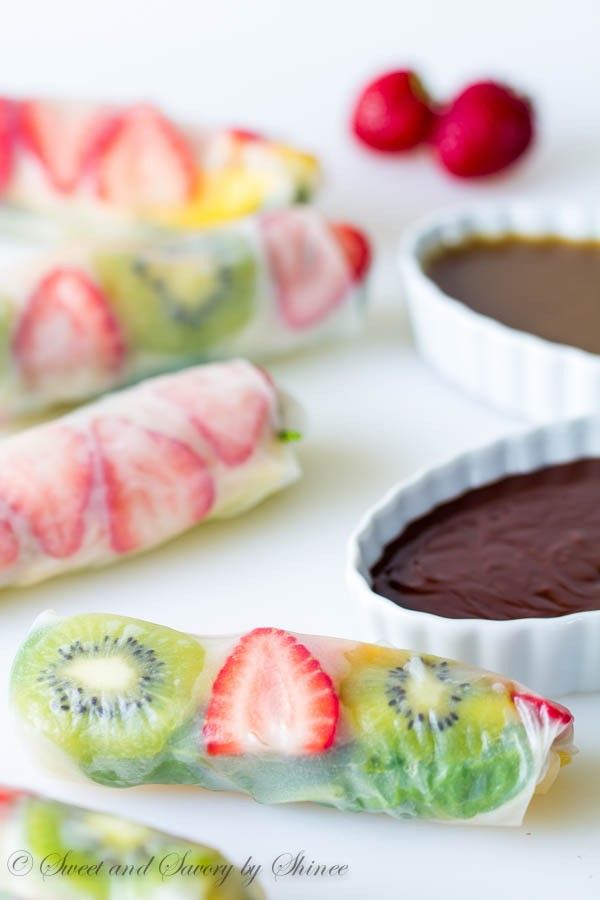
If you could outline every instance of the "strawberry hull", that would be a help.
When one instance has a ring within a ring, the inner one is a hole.
[[[44,411],[59,404],[79,402],[140,379],[197,363],[242,356],[261,361],[336,337],[354,334],[360,328],[369,264],[369,242],[358,229],[330,222],[310,208],[297,207],[263,214],[217,229],[177,235],[157,230],[125,229],[120,240],[103,237],[69,240],[69,232],[55,222],[7,215],[0,222],[3,254],[0,258],[0,419]]]
[[[161,873],[161,859],[187,860],[186,877],[170,877],[168,883],[168,897],[176,900],[260,900],[264,895],[256,880],[246,877],[217,850],[117,817],[38,796],[0,787],[0,850],[6,859],[14,859],[14,866],[3,866],[0,872],[0,897],[9,897],[13,900],[30,900],[35,897],[45,900],[90,900],[159,900],[165,896],[166,879]],[[50,859],[67,859],[59,877],[48,877]],[[16,859],[15,847],[21,848],[22,860]],[[32,867],[27,871],[27,854],[31,856]],[[10,806],[3,798],[11,798]]]
[[[534,793],[546,791],[574,752],[572,717],[568,710],[531,693],[504,677],[451,660],[353,641],[291,633],[275,628],[257,628],[241,636],[199,637],[111,614],[84,615],[63,619],[47,614],[37,621],[17,655],[11,678],[12,707],[41,758],[60,757],[65,770],[109,786],[128,787],[144,784],[194,784],[208,789],[241,791],[264,803],[315,802],[346,810],[385,812],[396,817],[481,825],[520,825]],[[153,715],[158,722],[163,704],[168,721],[150,748],[146,734],[148,720],[132,701],[136,694],[135,676],[114,691],[100,676],[92,710],[85,705],[90,680],[78,680],[86,671],[112,671],[132,656],[144,692],[153,694]],[[101,724],[109,709],[118,709],[108,732]],[[139,733],[135,743],[112,736],[118,733]],[[158,675],[142,674],[139,658]]]
[[[210,518],[235,515],[295,480],[299,472],[291,444],[285,440],[287,412],[274,384],[261,370],[242,359],[190,369],[145,382],[61,418],[6,438],[0,448],[0,586],[26,584],[76,569],[103,565],[157,545]]]

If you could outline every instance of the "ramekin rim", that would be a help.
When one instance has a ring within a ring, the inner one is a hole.
[[[346,579],[357,586],[364,598],[374,605],[385,606],[396,615],[432,623],[444,623],[444,627],[458,629],[476,625],[489,631],[504,631],[515,630],[530,625],[538,630],[563,628],[584,618],[600,618],[600,608],[595,610],[581,610],[561,616],[526,617],[506,619],[464,618],[451,618],[436,614],[407,608],[376,592],[360,569],[368,568],[364,562],[362,543],[369,531],[373,534],[373,525],[385,512],[392,509],[408,489],[417,486],[433,473],[460,466],[465,461],[484,452],[492,454],[520,440],[535,441],[538,435],[559,429],[571,429],[595,420],[599,422],[600,416],[581,415],[531,427],[522,428],[511,434],[463,451],[437,463],[422,466],[409,476],[396,482],[374,503],[363,513],[348,539],[346,557]],[[472,490],[495,481],[490,479],[466,490]],[[448,495],[442,502],[447,502],[465,492]],[[582,455],[572,457],[572,461],[588,458]],[[506,472],[501,478],[518,473]],[[526,471],[538,471],[534,468]]]
[[[445,292],[428,276],[423,266],[423,256],[418,251],[417,242],[434,229],[454,221],[458,223],[466,219],[483,218],[494,215],[517,216],[519,210],[527,208],[524,203],[499,204],[465,206],[445,208],[421,217],[409,226],[400,238],[397,253],[397,265],[403,277],[417,280],[429,290],[436,300],[450,307],[455,316],[460,316],[465,322],[499,332],[507,339],[520,343],[523,348],[551,353],[562,358],[566,357],[600,370],[600,354],[595,354],[572,345],[553,341],[505,324],[491,316],[478,312]],[[540,212],[544,211],[550,216],[557,217],[558,211],[579,208],[572,204],[542,204],[539,208]],[[557,227],[555,231],[549,230],[546,234],[566,235]],[[506,233],[520,233],[506,229]],[[526,205],[530,208],[534,205],[530,203]]]

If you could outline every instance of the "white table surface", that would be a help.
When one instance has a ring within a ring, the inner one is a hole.
[[[346,537],[364,509],[396,481],[420,467],[523,426],[468,399],[440,381],[421,364],[411,345],[393,265],[394,239],[415,215],[452,203],[523,196],[597,202],[600,197],[600,126],[596,97],[600,71],[597,43],[599,16],[596,0],[505,2],[497,7],[473,2],[305,2],[299,6],[269,0],[223,3],[106,0],[101,4],[56,0],[52,4],[22,0],[4,10],[0,38],[3,90],[157,98],[184,115],[270,128],[316,149],[326,161],[329,179],[319,203],[331,213],[365,223],[379,250],[369,324],[362,339],[273,364],[274,375],[304,402],[312,425],[300,452],[305,475],[298,484],[237,520],[205,526],[157,552],[99,573],[79,575],[3,595],[0,610],[0,685],[5,685],[13,652],[35,616],[49,606],[65,614],[94,609],[142,616],[198,632],[244,631],[258,624],[362,638],[370,636],[342,579]],[[513,830],[452,828],[306,807],[264,808],[247,799],[184,789],[118,791],[64,783],[46,775],[29,759],[14,733],[4,692],[0,698],[0,779],[66,799],[120,813],[218,846],[239,863],[251,855],[264,866],[263,883],[270,897],[295,900],[419,897],[470,900],[528,896],[598,898],[600,889],[600,696],[567,697],[576,717],[580,754],[546,797],[535,800],[523,828]],[[473,76],[495,74],[525,85],[540,103],[542,138],[534,155],[511,176],[478,186],[447,180],[422,154],[401,162],[370,157],[351,144],[344,125],[348,100],[365,75],[388,63],[419,62],[437,89],[450,91]],[[280,853],[301,851],[318,862],[351,866],[344,879],[273,879],[269,866]]]

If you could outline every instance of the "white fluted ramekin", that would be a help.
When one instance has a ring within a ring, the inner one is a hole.
[[[572,208],[544,208],[520,205],[438,213],[418,222],[408,230],[401,244],[400,265],[405,297],[417,347],[425,359],[441,373],[469,393],[515,415],[536,421],[600,412],[600,356],[566,345],[558,344],[506,326],[446,295],[425,273],[422,263],[436,249],[459,244],[473,236],[500,237],[504,235],[555,236],[571,239],[600,239],[600,207],[594,211]]]
[[[440,504],[455,498],[469,490],[513,474],[530,472],[549,465],[600,456],[600,417],[565,421],[526,431],[461,455],[443,465],[422,471],[391,489],[380,502],[365,514],[349,541],[347,568],[348,583],[364,608],[377,639],[396,646],[461,660],[504,674],[545,695],[556,696],[575,691],[600,690],[600,610],[581,612],[559,617],[506,620],[452,619],[404,608],[371,590],[370,570],[386,545],[403,531],[407,524],[424,515]]]

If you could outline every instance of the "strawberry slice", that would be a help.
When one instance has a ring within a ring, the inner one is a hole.
[[[269,380],[261,370],[243,361],[235,361],[224,365],[195,369],[162,386],[159,391],[165,398],[184,409],[196,428],[222,462],[232,467],[245,463],[253,454],[269,422],[270,399],[273,389]]]
[[[0,520],[0,571],[11,567],[18,558],[19,554],[19,544],[11,524],[6,520]]]
[[[371,265],[371,250],[370,243],[364,232],[347,223],[332,223],[331,228],[341,247],[350,267],[355,282],[359,283],[364,279]]]
[[[49,425],[30,433],[22,439],[15,438],[0,452],[0,497],[16,513],[24,518],[45,552],[52,557],[63,558],[73,555],[80,548],[84,534],[84,513],[89,499],[92,481],[92,465],[87,440],[82,434],[65,425]],[[7,547],[9,559],[12,552],[9,538]]]
[[[276,752],[287,755],[314,754],[324,751],[333,744],[339,713],[339,702],[331,680],[308,650],[291,634],[275,628],[257,628],[242,638],[219,672],[213,686],[203,729],[207,750],[210,755]]]
[[[244,143],[264,142],[265,139],[263,135],[256,131],[243,128],[229,128],[229,133],[234,140]]]
[[[77,187],[86,168],[93,159],[109,120],[108,112],[102,107],[83,103],[30,100],[21,104],[20,115],[21,132],[26,145],[39,160],[54,188],[63,193],[71,193]]]
[[[352,280],[348,265],[337,241],[332,239],[330,228],[310,211],[293,209],[269,214],[262,219],[267,260],[272,273],[281,314],[287,326],[293,330],[302,330],[310,328],[324,321],[344,300],[352,284]]]
[[[118,368],[123,359],[124,347],[119,328],[104,295],[82,270],[72,268],[56,268],[47,274],[40,282],[27,303],[18,323],[13,342],[13,350],[26,381],[32,386],[46,387],[52,379],[61,381],[90,377],[93,383],[95,375],[109,372]]]
[[[25,792],[14,789],[0,787],[0,817],[4,818],[9,814],[15,804],[23,797],[27,796]]]
[[[15,105],[10,101],[0,97],[0,193],[8,185],[12,172],[14,157],[15,131]]]
[[[135,210],[183,205],[191,199],[197,186],[198,169],[191,147],[183,134],[157,110],[147,105],[140,105],[132,108],[119,117],[99,156],[98,171],[98,194],[104,200],[124,209]]]
[[[105,416],[96,420],[92,428],[100,449],[112,545],[116,553],[126,553],[154,545],[190,527],[205,517],[214,503],[215,494],[213,481],[203,460],[185,443],[140,426],[126,419]]]
[[[570,725],[574,720],[572,713],[565,707],[555,701],[551,701],[534,694],[518,692],[513,695],[513,700],[522,702],[531,707],[542,720],[547,719],[551,721],[560,723],[566,727]]]

